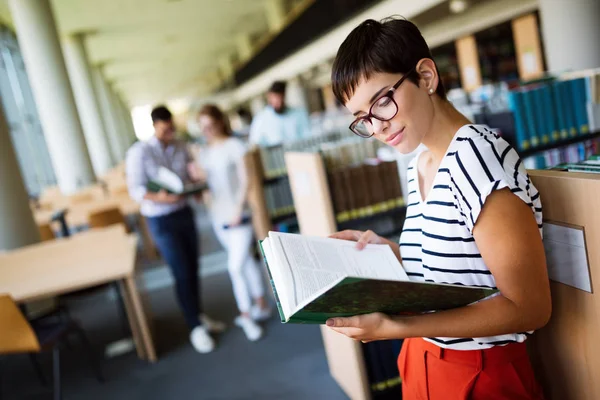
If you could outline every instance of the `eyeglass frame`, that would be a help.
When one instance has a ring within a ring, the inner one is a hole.
[[[371,105],[368,114],[357,118],[349,125],[349,129],[356,135],[362,138],[370,138],[374,135],[374,131],[368,136],[364,136],[355,131],[353,127],[357,124],[362,120],[366,120],[372,125],[371,117],[383,122],[389,121],[397,115],[399,108],[397,103],[393,97],[397,89],[407,78],[411,74],[416,71],[416,67],[413,67],[405,74],[384,94],[375,99]],[[372,110],[375,104],[385,97],[389,97],[392,102],[395,104],[396,110],[391,118],[383,119],[379,118],[372,114]]]

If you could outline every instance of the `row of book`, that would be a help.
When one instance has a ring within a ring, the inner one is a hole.
[[[378,150],[384,144],[374,139],[364,139],[353,135],[347,137],[343,140],[323,145],[320,150],[328,170],[359,164],[368,159],[376,159]]]
[[[385,341],[378,341],[366,343],[362,345],[365,363],[371,394],[373,399],[393,399],[401,398],[401,380],[398,369],[397,361],[403,341],[401,340],[389,340]]]
[[[341,136],[340,132],[335,132],[321,135],[314,135],[310,137],[285,144],[260,148],[261,161],[263,166],[263,174],[266,179],[270,179],[280,177],[287,174],[284,153],[290,151],[316,151],[322,146],[327,143],[340,140]]]
[[[558,148],[547,150],[523,159],[524,166],[528,169],[544,169],[551,168],[557,165],[567,163],[577,163],[590,157],[591,155],[596,154],[600,151],[600,139],[592,139]]]
[[[268,212],[271,218],[276,218],[287,215],[292,215],[295,211],[293,200],[290,187],[289,179],[287,177],[270,185],[264,187],[265,199]]]
[[[333,169],[328,172],[329,185],[333,202],[336,221],[340,223],[381,213],[404,206],[397,163],[393,161],[382,162],[375,159],[368,159],[361,164]]]
[[[594,154],[579,162],[573,163],[568,162],[559,164],[550,169],[572,172],[576,172],[595,173],[597,174],[600,173],[600,154]]]
[[[592,71],[569,77],[565,76],[527,85],[511,90],[508,94],[508,105],[514,116],[515,132],[515,143],[518,150],[527,150],[569,138],[587,134],[598,128],[600,121],[598,114],[600,107],[599,72]]]

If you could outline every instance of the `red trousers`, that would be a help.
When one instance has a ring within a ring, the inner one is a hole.
[[[497,346],[489,349],[465,351],[444,349],[420,338],[405,339],[398,361],[398,365],[402,381],[403,400],[542,400],[544,397],[541,389],[535,378],[524,343],[515,343],[504,346]]]

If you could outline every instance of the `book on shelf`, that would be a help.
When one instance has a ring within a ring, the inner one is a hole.
[[[355,247],[355,242],[329,238],[323,238],[275,232],[269,232],[268,237],[259,242],[269,274],[281,321],[285,323],[301,323],[324,324],[328,318],[350,316],[376,312],[392,315],[411,315],[454,308],[468,305],[494,294],[497,290],[475,287],[412,281],[408,277],[402,266],[389,246],[371,244],[359,251]]]
[[[161,166],[158,170],[157,174],[154,178],[149,180],[146,187],[149,192],[157,192],[164,190],[172,194],[176,194],[185,196],[199,193],[207,189],[206,183],[191,183],[185,184],[175,173],[168,169]]]

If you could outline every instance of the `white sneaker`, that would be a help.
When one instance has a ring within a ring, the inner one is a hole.
[[[265,321],[271,318],[273,311],[272,307],[268,306],[266,307],[268,308],[261,308],[256,304],[251,307],[250,314],[253,320],[258,321],[260,322]]]
[[[196,351],[200,353],[209,353],[213,351],[215,347],[215,343],[212,337],[208,333],[206,328],[202,326],[198,326],[192,330],[190,336],[190,340],[192,344]]]
[[[221,333],[225,331],[226,329],[226,325],[224,322],[220,321],[214,320],[207,315],[205,314],[200,314],[199,317],[200,321],[207,330],[212,333]]]
[[[250,341],[256,341],[260,339],[263,334],[263,330],[257,323],[253,321],[250,317],[238,316],[235,320],[235,324],[243,329],[245,334]]]

